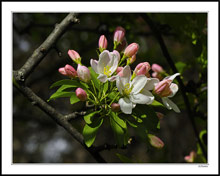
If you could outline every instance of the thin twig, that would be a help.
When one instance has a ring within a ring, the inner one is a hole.
[[[147,14],[140,14],[140,15],[147,23],[150,27],[159,43],[163,54],[169,64],[171,68],[174,73],[178,73],[178,71],[170,55],[163,39],[159,31],[154,23]],[[190,103],[186,94],[186,89],[181,78],[179,77],[176,78],[180,86],[180,89],[185,103],[189,119],[190,119],[195,135],[205,157],[206,159],[207,157],[207,153],[199,137],[199,134],[196,127],[195,121],[193,117],[193,112],[192,112]]]

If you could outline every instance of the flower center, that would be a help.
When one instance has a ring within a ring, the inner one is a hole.
[[[129,95],[132,90],[133,86],[131,88],[129,83],[128,82],[126,85],[125,83],[125,88],[123,92],[125,95]]]
[[[104,74],[109,77],[110,75],[111,77],[111,73],[110,68],[111,67],[107,66],[105,67],[104,68]]]

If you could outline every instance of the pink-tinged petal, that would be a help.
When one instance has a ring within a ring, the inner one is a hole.
[[[114,33],[114,41],[118,42],[118,43],[123,41],[124,39],[125,33],[125,29],[124,28],[119,26],[120,27],[117,27]]]
[[[78,65],[77,70],[77,74],[80,80],[81,80],[87,83],[91,80],[91,77],[89,69],[85,66],[83,66],[79,64]]]
[[[118,67],[116,70],[117,73],[121,72],[123,69],[123,67]]]
[[[153,64],[152,66],[152,70],[155,72],[156,72],[160,73],[164,71],[162,67],[161,66],[157,64]]]
[[[117,87],[119,92],[122,94],[123,94],[123,91],[125,88],[121,79],[122,78],[118,76],[117,78],[116,76],[116,87]]]
[[[132,108],[133,106],[131,101],[127,98],[120,98],[119,100],[119,104],[122,112],[126,114],[131,114],[132,112]]]
[[[59,69],[58,71],[62,74],[62,75],[67,76],[67,74],[64,67],[60,68]]]
[[[143,89],[147,82],[147,80],[146,76],[142,75],[138,76],[137,76],[132,80],[131,85],[133,86],[132,91],[133,94],[137,94],[138,93]]]
[[[105,36],[103,34],[101,37],[100,35],[99,42],[99,48],[104,49],[108,48],[107,47],[107,40]]]
[[[97,66],[98,68],[98,61],[96,60],[91,59],[90,62],[90,64],[94,71],[98,74],[99,74],[98,70]]]
[[[130,83],[131,76],[131,72],[130,65],[129,67],[128,65],[124,67],[122,71],[122,77],[121,78],[123,85],[127,85],[125,84]]]
[[[106,50],[104,51],[100,54],[99,59],[97,70],[99,73],[104,73],[104,67],[106,67],[109,62],[110,62],[111,58],[109,51]]]
[[[131,57],[136,54],[139,48],[139,45],[137,43],[133,43],[128,46],[127,47],[124,52],[124,55],[127,57]]]
[[[96,78],[98,79],[103,83],[105,83],[107,80],[107,76],[103,74],[101,74]]]

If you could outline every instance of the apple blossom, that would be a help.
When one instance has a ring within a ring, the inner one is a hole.
[[[91,80],[91,77],[89,69],[85,66],[83,66],[79,64],[78,63],[77,72],[79,79],[87,83]]]
[[[59,68],[59,72],[63,75],[68,76],[71,78],[76,78],[77,77],[77,73],[75,69],[70,65],[67,64],[65,67]]]
[[[139,48],[139,45],[137,43],[133,43],[128,46],[127,47],[124,52],[125,57],[129,57],[129,58],[136,54]]]
[[[150,79],[143,75],[136,76],[131,82],[131,73],[130,66],[127,65],[123,70],[123,76],[118,76],[116,79],[116,85],[118,89],[118,90],[123,97],[119,99],[119,102],[122,112],[126,114],[131,114],[132,112],[132,107],[133,109],[136,105],[137,104],[149,104],[153,102],[154,98],[154,96],[147,90],[142,89],[148,84],[148,81],[151,82]],[[149,87],[151,87],[150,84]]]
[[[173,97],[176,93],[178,90],[178,85],[171,82],[173,81],[175,77],[180,75],[181,74],[177,73],[175,75],[169,76],[165,78],[160,82],[156,84],[154,89],[154,93],[160,96],[162,99],[163,104],[170,110],[173,109],[174,111],[179,113],[180,111],[176,104],[172,101],[169,98]]]
[[[116,42],[118,46],[119,43],[123,43],[122,42],[124,39],[125,33],[125,29],[122,27],[118,26],[115,31],[114,34],[114,42]]]
[[[161,139],[154,135],[150,134],[148,134],[149,141],[152,146],[156,148],[160,149],[164,147],[164,143]]]
[[[99,61],[97,61],[92,59],[91,58],[90,63],[94,71],[98,74],[99,74],[98,78],[101,82],[105,83],[107,80],[112,81],[114,81],[116,78],[116,76],[111,77],[111,76],[116,70],[118,66],[118,63],[120,59],[120,54],[115,50],[112,52],[108,52],[110,51],[106,50],[102,52],[99,57]]]

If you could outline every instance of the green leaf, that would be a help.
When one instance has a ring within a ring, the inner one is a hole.
[[[90,113],[84,116],[84,119],[87,124],[91,124],[92,122],[92,118],[93,118],[95,114],[99,113],[101,111],[97,111]]]
[[[97,72],[96,74],[95,71],[91,68],[93,67],[88,67],[90,71],[91,78],[95,86],[99,91],[100,87],[100,82],[97,78],[98,76]]]
[[[50,98],[49,99],[48,101],[47,99],[48,102],[53,99],[64,97],[70,97],[75,93],[73,92],[54,92],[56,93],[52,94]]]
[[[103,93],[106,93],[108,89],[108,80],[104,85],[103,91],[105,92]]]
[[[77,87],[74,85],[62,85],[57,91],[57,92],[61,92],[66,89],[71,88]]]
[[[154,100],[152,104],[150,105],[152,106],[156,106],[156,107],[160,106],[164,107],[165,106],[161,103],[155,100]]]
[[[79,102],[80,100],[76,95],[74,91],[72,95],[70,98],[70,103],[73,104]]]
[[[58,86],[65,85],[71,85],[75,87],[80,87],[84,89],[87,89],[88,87],[89,86],[85,84],[81,84],[79,80],[76,80],[64,79],[65,80],[61,80],[54,83],[50,86],[50,89]]]
[[[122,147],[123,145],[127,145],[127,139],[128,141],[127,132],[127,127],[125,122],[118,117],[116,113],[112,112],[110,114],[110,122],[112,129],[114,133],[115,138],[119,147]]]
[[[129,125],[135,128],[138,126],[132,122],[128,120],[125,121],[128,122]]]
[[[102,124],[103,122],[103,118],[100,118],[95,121],[93,121],[93,123],[91,125],[85,124],[83,131],[83,133],[84,141],[87,147],[89,147],[94,143],[96,136],[97,133],[99,128]]]
[[[116,152],[116,156],[124,163],[134,163],[131,159],[121,154],[117,153]]]

